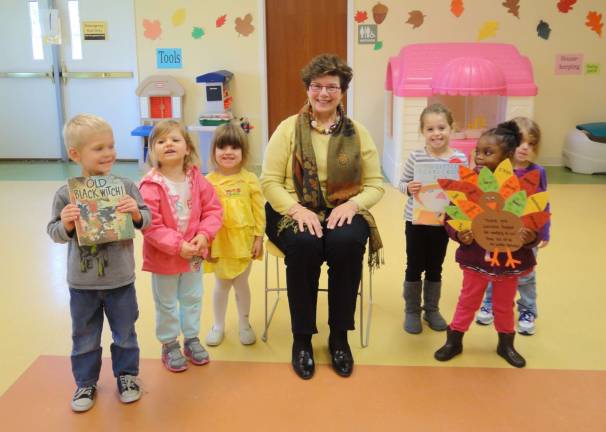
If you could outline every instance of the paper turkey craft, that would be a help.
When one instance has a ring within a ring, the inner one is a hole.
[[[548,202],[547,192],[536,192],[540,179],[540,170],[532,170],[519,179],[515,174],[510,161],[507,159],[500,163],[493,174],[486,166],[477,174],[472,170],[463,166],[459,166],[460,181],[439,178],[438,183],[447,194],[453,204],[446,208],[446,212],[451,218],[446,222],[457,231],[471,230],[475,240],[482,248],[491,253],[490,262],[492,266],[500,266],[498,255],[503,252],[508,255],[504,266],[514,268],[521,262],[512,258],[512,252],[521,248],[523,244],[519,231],[524,226],[536,232],[549,221],[550,215],[545,209]]]

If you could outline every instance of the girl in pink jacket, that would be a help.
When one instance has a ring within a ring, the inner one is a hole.
[[[142,270],[152,272],[152,285],[156,311],[156,336],[162,344],[162,361],[166,368],[174,373],[187,370],[187,358],[195,365],[208,364],[209,356],[199,339],[201,304],[203,287],[200,266],[202,260],[208,254],[208,247],[221,227],[223,210],[213,187],[199,172],[199,157],[195,146],[183,125],[173,120],[163,120],[155,126],[149,138],[149,161],[153,168],[141,180],[140,191],[152,215],[152,223],[143,231],[144,237],[143,252],[144,260]],[[184,338],[184,350],[182,354],[178,338],[182,331]]]

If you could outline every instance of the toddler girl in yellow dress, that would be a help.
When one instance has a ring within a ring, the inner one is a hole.
[[[239,336],[241,344],[250,345],[256,341],[256,336],[249,322],[250,302],[250,291],[248,279],[253,259],[260,259],[263,252],[263,238],[265,226],[264,200],[258,179],[255,175],[244,168],[249,155],[249,146],[246,134],[239,125],[229,123],[218,127],[213,137],[210,158],[215,170],[207,175],[207,179],[215,188],[224,210],[224,223],[211,245],[211,251],[205,265],[206,272],[215,272],[216,283],[213,295],[214,324],[205,339],[208,346],[217,346],[223,341],[225,330],[225,318],[230,287],[234,287],[239,319]]]

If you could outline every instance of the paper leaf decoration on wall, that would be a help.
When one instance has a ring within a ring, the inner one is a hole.
[[[157,20],[149,21],[151,20],[144,19],[143,21],[144,33],[144,37],[148,39],[154,40],[160,37],[162,31],[160,22]]]
[[[368,19],[368,15],[366,11],[360,11],[358,10],[355,15],[354,19],[356,23],[362,23],[366,21]]]
[[[200,39],[205,34],[204,30],[200,27],[193,27],[191,35],[192,35],[192,38],[196,39]]]
[[[178,9],[172,16],[171,21],[173,26],[178,26],[182,25],[185,21],[186,17],[186,10],[182,8],[183,9]]]
[[[424,22],[424,17],[427,16],[423,14],[422,11],[416,10],[412,10],[414,11],[409,12],[409,17],[406,23],[413,25],[413,29],[420,27]]]
[[[562,13],[568,13],[571,9],[572,11],[572,6],[578,1],[576,0],[560,0],[557,4],[557,6],[558,10]]]
[[[595,11],[590,11],[587,15],[585,25],[601,37],[602,35],[603,22],[602,21],[602,14]]]
[[[501,4],[506,8],[507,8],[508,13],[510,13],[516,17],[519,18],[519,0],[506,0]]]
[[[478,35],[478,40],[483,40],[495,36],[498,29],[498,22],[496,21],[486,21],[480,29]]]
[[[389,10],[387,6],[379,2],[373,7],[372,11],[373,13],[373,18],[376,24],[381,24],[385,19]]]
[[[451,3],[451,7],[450,9],[453,15],[457,18],[461,16],[464,10],[463,1],[464,0],[452,0]]]
[[[380,50],[383,46],[383,42],[381,41],[377,41],[375,44],[373,49],[376,51]]]
[[[223,15],[217,18],[215,23],[217,28],[221,27],[225,24],[227,15]]]
[[[253,18],[250,13],[244,16],[244,18],[239,18],[239,17],[235,19],[235,29],[238,34],[244,36],[248,36],[254,31],[254,27],[251,23]]]
[[[548,23],[542,20],[541,20],[537,26],[536,30],[537,30],[538,37],[548,40],[550,35],[551,29]]]

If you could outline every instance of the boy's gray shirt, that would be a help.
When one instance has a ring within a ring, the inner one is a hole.
[[[66,205],[70,203],[68,185],[63,185],[55,194],[53,204],[51,221],[47,224],[47,232],[53,241],[60,243],[68,243],[67,281],[70,288],[79,289],[92,289],[97,290],[112,289],[124,286],[134,282],[135,276],[134,248],[132,239],[107,243],[95,246],[79,246],[75,230],[70,235],[66,231],[60,217],[61,212]],[[115,176],[123,182],[127,193],[136,200],[142,219],[135,227],[141,229],[147,227],[151,221],[151,215],[135,183],[131,179]]]

